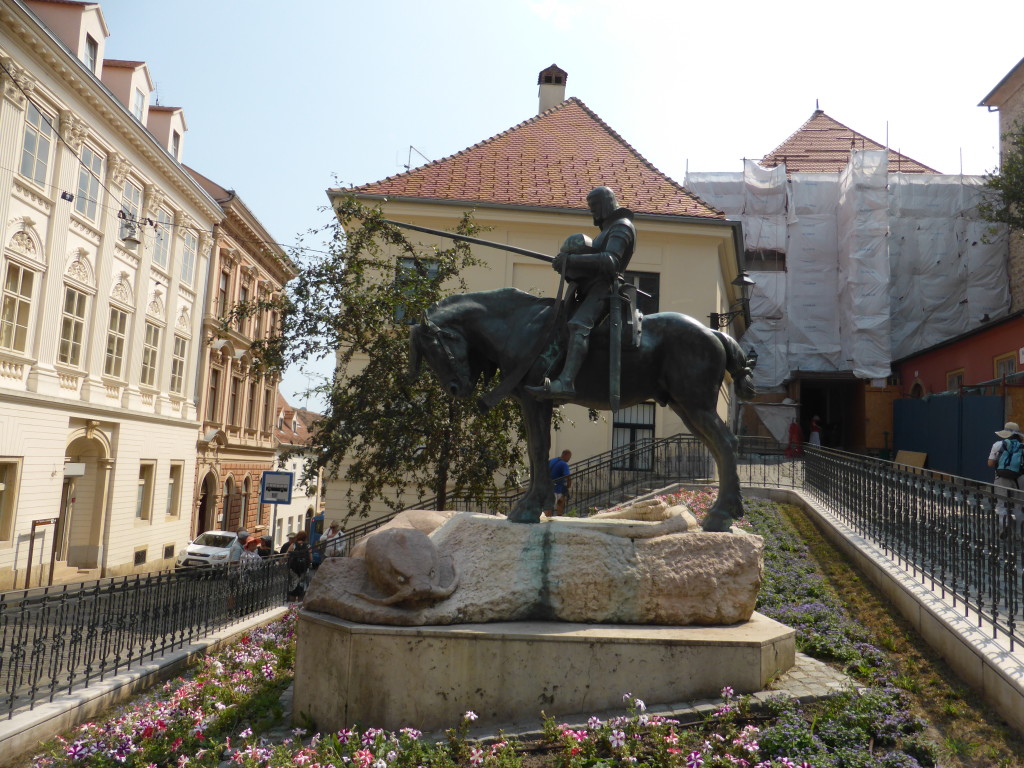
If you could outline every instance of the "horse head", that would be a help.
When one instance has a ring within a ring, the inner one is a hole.
[[[458,398],[468,397],[473,391],[480,372],[476,366],[471,365],[467,342],[461,333],[451,328],[439,326],[425,312],[421,322],[412,328],[410,335],[410,364],[409,373],[412,378],[417,377],[422,357],[434,372],[443,388],[451,395]]]

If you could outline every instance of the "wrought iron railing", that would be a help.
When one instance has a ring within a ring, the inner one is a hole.
[[[11,718],[15,712],[131,669],[143,662],[181,648],[240,619],[281,605],[286,597],[288,578],[284,557],[274,557],[250,565],[197,568],[184,571],[167,571],[0,593],[0,681],[3,687],[0,714]]]
[[[855,532],[877,545],[921,583],[947,597],[976,623],[990,622],[994,637],[1001,632],[1008,637],[1011,649],[1023,640],[1019,625],[1024,608],[1021,579],[1024,575],[1024,539],[1020,522],[1024,520],[1024,505],[1016,492],[1012,499],[995,493],[996,488],[969,479],[918,471],[886,461],[834,450],[806,448],[804,488]]]
[[[663,487],[680,483],[715,483],[716,469],[712,455],[705,445],[692,435],[676,435],[671,437],[639,442],[611,450],[572,464],[572,485],[566,509],[569,515],[584,516]],[[783,447],[772,438],[740,437],[737,452],[741,482],[747,484],[791,487],[802,485],[802,462],[784,456]],[[446,496],[445,509],[451,511],[483,511],[508,514],[525,492],[525,485],[489,497],[485,502],[454,493]],[[345,529],[343,542],[331,546],[334,554],[347,555],[357,540],[391,520],[397,512]],[[437,499],[428,498],[417,502],[406,509],[433,509]]]

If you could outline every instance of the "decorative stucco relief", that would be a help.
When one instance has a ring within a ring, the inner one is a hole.
[[[59,128],[61,137],[68,146],[77,153],[79,151],[83,142],[89,136],[89,130],[87,124],[70,110],[62,110],[60,113],[60,124]]]

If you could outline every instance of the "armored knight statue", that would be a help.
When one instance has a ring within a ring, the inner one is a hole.
[[[586,357],[591,332],[608,312],[609,299],[617,290],[617,285],[634,252],[636,236],[632,212],[620,206],[612,189],[601,185],[590,192],[587,199],[594,223],[602,231],[592,243],[586,235],[574,235],[567,239],[561,251],[552,262],[552,266],[574,285],[573,309],[568,321],[568,341],[565,361],[558,377],[552,381],[546,378],[542,385],[525,388],[537,398],[566,401],[575,397],[575,378]]]

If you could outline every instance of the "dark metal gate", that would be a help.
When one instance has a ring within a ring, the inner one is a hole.
[[[901,399],[893,402],[894,445],[895,451],[904,450],[927,453],[927,467],[932,470],[991,483],[992,471],[987,465],[987,455],[996,438],[994,431],[1003,428],[1005,405],[1003,396],[941,394],[917,399]]]

